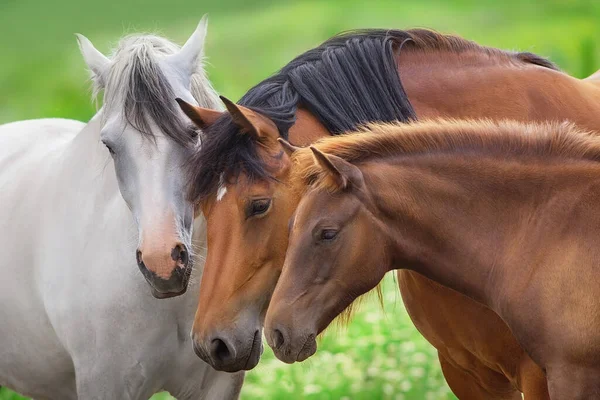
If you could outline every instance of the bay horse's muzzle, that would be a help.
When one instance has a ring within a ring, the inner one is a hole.
[[[244,370],[251,370],[257,365],[263,352],[263,348],[261,338],[261,331],[257,329],[252,337],[251,341],[241,341],[223,334],[219,336],[212,337],[203,343],[199,341],[197,336],[192,336],[193,347],[196,355],[215,369],[219,371],[223,371],[232,373]]]
[[[190,254],[185,245],[178,243],[173,248],[168,256],[152,254],[146,257],[143,252],[138,249],[136,253],[137,264],[140,270],[151,287],[153,296],[160,299],[165,298],[174,297],[185,293],[191,273],[192,263],[189,254]]]

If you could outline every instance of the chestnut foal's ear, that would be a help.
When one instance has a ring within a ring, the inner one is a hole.
[[[219,111],[200,107],[190,104],[179,98],[175,98],[176,101],[184,113],[193,121],[195,125],[202,129],[206,128],[214,123],[223,113]]]
[[[363,175],[359,168],[345,160],[334,155],[326,154],[322,152],[313,146],[310,146],[314,156],[315,161],[321,168],[332,176],[340,189],[348,189],[350,186],[359,187],[363,186],[364,182]]]
[[[260,142],[268,146],[272,146],[277,144],[276,140],[280,137],[278,128],[273,121],[265,116],[258,113],[243,106],[234,103],[223,96],[220,96],[235,124],[241,129],[241,133],[251,135]]]
[[[301,149],[298,147],[293,145],[286,140],[281,137],[277,139],[278,141],[281,145],[285,153],[290,157],[298,150]]]

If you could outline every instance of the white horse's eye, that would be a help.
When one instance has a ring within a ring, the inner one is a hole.
[[[195,125],[191,125],[187,127],[190,137],[195,138],[197,138],[199,134],[199,130]]]
[[[103,144],[108,150],[111,155],[114,155],[115,153],[113,149],[110,144],[109,144],[106,142],[102,141]]]

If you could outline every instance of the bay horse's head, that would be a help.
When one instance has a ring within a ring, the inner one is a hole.
[[[279,141],[280,129],[274,121],[259,112],[233,103],[223,97],[227,110],[215,123],[209,110],[182,104],[182,108],[197,125],[205,129],[199,153],[191,160],[192,190],[199,190],[190,197],[198,202],[207,222],[207,241],[208,251],[201,282],[199,302],[192,332],[195,351],[204,360],[218,370],[233,371],[252,369],[258,363],[262,350],[262,328],[271,293],[274,289],[283,263],[287,242],[288,221],[297,203],[286,182],[291,160]]]
[[[183,115],[175,100],[176,96],[192,103],[212,108],[219,107],[218,98],[206,77],[202,64],[203,48],[208,20],[204,17],[193,34],[182,48],[161,37],[149,35],[135,35],[124,38],[110,59],[98,51],[86,37],[78,35],[80,49],[92,75],[95,92],[104,90],[104,105],[101,111],[102,121],[99,144],[103,144],[113,160],[116,178],[121,195],[131,211],[139,233],[136,257],[138,266],[151,287],[152,294],[158,298],[172,297],[185,292],[192,267],[191,242],[195,206],[184,197],[183,164],[193,151],[197,143],[197,128]]]
[[[307,190],[301,199],[290,224],[289,245],[283,269],[270,303],[265,322],[265,337],[279,359],[287,363],[302,361],[316,352],[316,337],[359,296],[376,287],[385,274],[385,245],[386,239],[374,225],[378,223],[372,212],[371,202],[362,172],[359,168],[337,156],[325,154],[311,146],[312,153],[307,149],[299,150],[294,157],[295,168],[291,181]]]
[[[398,76],[394,55],[396,49],[408,36],[401,32],[396,41],[387,30],[373,30],[339,35],[298,56],[278,72],[249,90],[239,102],[243,107],[227,102],[228,112],[210,125],[212,117],[207,110],[190,108],[188,114],[200,127],[205,127],[201,146],[190,162],[190,201],[199,202],[207,219],[208,251],[202,279],[200,298],[193,331],[196,352],[215,368],[230,371],[253,368],[258,361],[261,346],[260,335],[266,311],[283,264],[288,238],[288,222],[297,204],[298,195],[288,184],[288,175],[293,167],[283,145],[276,139],[290,137],[295,144],[304,145],[322,137],[351,130],[370,121],[407,121],[414,118],[414,112],[406,97]]]

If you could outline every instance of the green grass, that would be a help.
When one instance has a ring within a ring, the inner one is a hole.
[[[600,2],[593,0],[548,0],[544,1],[506,0],[502,2],[487,0],[423,0],[408,2],[393,0],[366,1],[352,0],[256,0],[252,1],[236,0],[207,1],[199,0],[104,0],[100,2],[85,0],[1,0],[0,5],[0,47],[2,54],[0,65],[0,123],[27,118],[62,117],[87,120],[94,114],[94,108],[89,99],[87,76],[73,33],[84,33],[105,53],[125,32],[156,31],[182,43],[193,30],[202,14],[209,12],[210,22],[206,53],[209,58],[208,72],[218,91],[233,99],[240,97],[246,90],[278,69],[295,56],[342,30],[365,27],[428,27],[444,32],[459,34],[482,44],[508,49],[531,51],[549,57],[566,71],[578,77],[588,76],[600,66],[599,50],[595,42],[600,35]],[[296,398],[319,399],[441,399],[452,398],[442,378],[434,351],[414,329],[391,282],[385,285],[385,313],[380,311],[376,301],[367,300],[348,328],[326,334],[320,343],[318,354],[305,363],[288,366],[277,361],[267,349],[259,366],[248,374],[242,397],[246,399],[283,399]],[[4,389],[0,389],[0,400],[22,398]],[[170,398],[161,394],[154,399]]]

